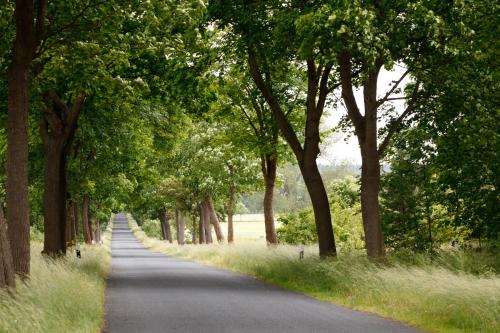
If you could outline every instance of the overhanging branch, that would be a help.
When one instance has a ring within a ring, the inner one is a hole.
[[[380,145],[378,149],[379,157],[383,157],[385,153],[391,139],[396,132],[403,121],[407,116],[413,112],[415,103],[420,82],[417,82],[414,88],[407,107],[403,113],[395,120],[390,124],[388,126],[388,131],[384,139]]]
[[[272,92],[270,87],[263,79],[257,60],[255,52],[252,48],[248,48],[248,61],[251,74],[254,81],[258,89],[260,90],[274,115],[277,121],[279,127],[283,135],[299,161],[302,161],[303,155],[303,149],[292,127],[278,102]]]

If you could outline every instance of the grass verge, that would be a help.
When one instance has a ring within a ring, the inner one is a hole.
[[[232,245],[193,245],[175,246],[146,236],[133,220],[129,217],[129,222],[136,237],[152,250],[247,274],[275,284],[279,286],[351,308],[370,312],[400,321],[429,332],[478,332],[487,333],[500,332],[500,275],[485,269],[483,273],[471,274],[468,267],[475,261],[461,253],[450,253],[433,261],[413,256],[411,263],[405,262],[400,258],[389,258],[388,265],[377,265],[370,262],[361,254],[343,254],[337,259],[319,260],[316,247],[306,247],[306,257],[299,261],[297,247],[282,245],[270,248],[255,242],[239,243]]]
[[[74,254],[74,250],[68,252],[68,256],[56,260],[47,258],[41,254],[42,246],[41,242],[33,242],[31,248],[31,275],[29,280],[25,282],[17,281],[17,289],[12,296],[0,291],[0,332],[25,332],[56,333],[99,332],[103,323],[105,280],[109,268],[110,254],[111,222],[103,236],[103,245],[81,245],[82,259],[77,259]]]

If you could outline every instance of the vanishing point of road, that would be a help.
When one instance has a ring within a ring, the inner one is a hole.
[[[348,309],[279,288],[270,284],[239,274],[219,269],[207,267],[187,260],[181,260],[148,250],[134,236],[130,230],[125,215],[120,214],[115,217],[112,235],[112,254],[111,269],[106,294],[106,323],[103,332],[112,333],[180,332],[185,333],[258,333],[262,332],[305,333],[409,333],[418,331],[398,322],[385,319],[369,314]]]

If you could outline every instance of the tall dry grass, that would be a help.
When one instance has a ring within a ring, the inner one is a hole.
[[[251,275],[261,279],[317,298],[402,321],[416,327],[433,332],[500,332],[500,276],[489,268],[482,266],[480,256],[457,251],[445,253],[431,260],[422,256],[415,255],[407,260],[401,256],[391,256],[386,264],[375,264],[367,260],[362,253],[341,253],[338,259],[319,260],[316,247],[305,247],[305,259],[299,260],[298,247],[282,245],[270,248],[256,242],[244,242],[231,245],[189,245],[181,246],[171,245],[159,240],[148,238],[132,220],[131,225],[137,237],[152,249],[166,254],[189,259]],[[484,262],[493,262],[491,257]],[[484,267],[479,272],[477,267]]]
[[[51,259],[41,254],[42,244],[34,241],[31,248],[31,272],[30,279],[25,282],[18,281],[16,291],[11,295],[4,291],[0,293],[0,332],[40,333],[99,332],[103,322],[105,281],[110,261],[110,250],[111,224],[103,236],[104,245],[81,245],[82,259],[77,259],[74,253],[74,249],[70,249],[66,257],[55,259]]]

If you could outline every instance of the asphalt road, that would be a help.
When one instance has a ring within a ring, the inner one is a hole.
[[[117,215],[115,219],[112,240],[112,270],[109,277],[106,295],[106,323],[103,332],[110,333],[176,332],[195,333],[283,332],[290,333],[328,332],[333,333],[386,333],[391,332],[404,333],[417,331],[397,322],[323,302],[238,274],[219,269],[210,268],[193,262],[174,258],[150,251],[140,244],[129,229],[124,215]]]

